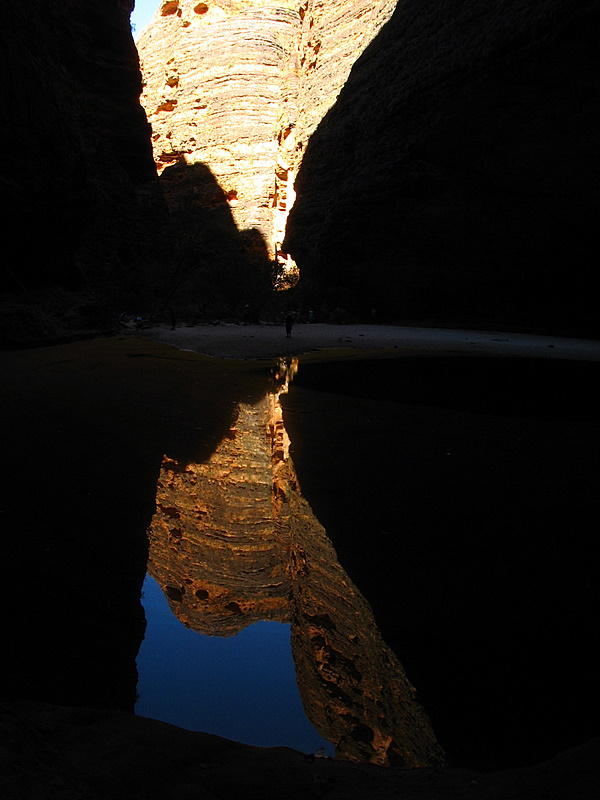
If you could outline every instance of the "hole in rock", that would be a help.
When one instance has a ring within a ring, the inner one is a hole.
[[[164,16],[175,14],[178,10],[179,6],[179,0],[168,0],[161,6],[161,15]]]
[[[176,100],[169,100],[160,104],[157,108],[155,113],[163,111],[169,112],[173,111],[178,101]]]
[[[181,602],[182,601],[185,590],[183,587],[177,587],[169,585],[165,587],[165,592],[168,597],[173,600],[177,602]]]

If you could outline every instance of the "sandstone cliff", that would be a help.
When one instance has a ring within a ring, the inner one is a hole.
[[[421,3],[405,0],[355,65],[340,97],[311,139],[296,186],[299,198],[292,213],[285,244],[299,264],[313,302],[344,303],[362,315],[374,308],[392,320],[427,319],[448,323],[507,324],[596,332],[596,220],[598,205],[599,60],[597,44],[600,8],[596,1],[574,4],[559,0],[508,0],[500,5],[471,0]]]
[[[187,626],[212,635],[230,635],[260,619],[291,621],[293,651],[298,681],[306,712],[323,737],[335,743],[337,757],[385,765],[422,766],[442,763],[443,757],[427,719],[398,659],[381,638],[369,606],[340,565],[325,532],[301,494],[291,459],[279,399],[298,366],[295,359],[281,363],[274,376],[275,389],[255,405],[240,404],[236,424],[207,462],[182,466],[168,458],[163,461],[157,495],[157,509],[150,531],[149,572],[160,582],[174,612]]]
[[[145,83],[142,101],[151,123],[154,155],[159,172],[172,163],[203,164],[210,168],[226,197],[239,230],[256,229],[264,239],[270,259],[281,249],[287,216],[294,199],[293,181],[310,135],[335,100],[356,58],[391,15],[396,0],[382,2],[333,0],[325,4],[311,0],[255,0],[197,3],[193,0],[166,0],[138,42]],[[167,195],[175,203],[171,190]]]
[[[48,3],[34,0],[5,6],[0,33],[0,49],[4,78],[4,98],[0,115],[0,145],[5,156],[0,171],[0,183],[6,229],[3,257],[2,291],[23,295],[48,285],[92,290],[101,304],[117,293],[138,292],[148,282],[156,225],[163,211],[152,161],[147,120],[139,102],[141,75],[129,23],[132,0]]]

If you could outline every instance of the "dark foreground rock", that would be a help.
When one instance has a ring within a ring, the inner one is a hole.
[[[44,705],[4,703],[0,705],[0,729],[3,740],[0,783],[4,800],[166,800],[303,800],[326,797],[332,800],[350,800],[356,798],[420,800],[469,798],[475,800],[594,800],[598,795],[597,761],[600,755],[599,740],[562,754],[549,762],[527,769],[485,774],[459,770],[399,770],[357,765],[328,759],[308,759],[302,754],[286,748],[252,748],[214,736],[190,732],[159,722],[122,713]]]

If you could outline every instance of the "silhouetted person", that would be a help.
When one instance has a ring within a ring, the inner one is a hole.
[[[169,317],[171,325],[171,330],[175,330],[176,328],[176,318],[175,311],[171,308],[169,308]]]
[[[289,339],[292,334],[292,330],[294,322],[294,314],[290,312],[286,315],[285,320],[285,324],[286,335]]]

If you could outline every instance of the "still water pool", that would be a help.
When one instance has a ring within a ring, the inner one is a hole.
[[[156,511],[149,530],[149,556],[143,601],[148,626],[138,659],[138,714],[257,746],[282,746],[380,765],[434,766],[444,762],[487,769],[535,763],[590,736],[594,715],[586,711],[586,687],[594,680],[584,646],[595,623],[584,512],[597,506],[595,475],[600,429],[586,369],[521,361],[433,358],[418,360],[299,365],[297,359],[282,359],[272,370],[267,394],[237,403],[229,427],[206,459],[163,457],[156,493]],[[556,391],[559,378],[573,389],[570,395]],[[556,696],[556,685],[569,686]]]
[[[137,713],[254,745],[287,746],[311,753],[320,750],[337,757],[380,764],[424,765],[441,762],[442,755],[428,720],[397,657],[383,641],[369,605],[341,565],[327,533],[302,494],[290,452],[290,440],[284,427],[281,400],[297,370],[297,359],[282,360],[272,371],[272,389],[256,402],[239,403],[228,432],[206,461],[183,461],[164,456],[157,484],[156,509],[148,534],[149,558],[143,599],[148,626],[137,664],[139,673]]]
[[[257,622],[231,637],[208,636],[185,627],[173,614],[160,587],[148,574],[144,583],[142,600],[147,620],[146,634],[138,655],[138,698],[135,709],[138,715],[159,719],[190,730],[208,732],[251,745],[262,746],[287,746],[308,753],[324,748],[326,753],[333,756],[333,747],[320,736],[307,718],[299,695],[290,641],[290,625],[277,622]]]

